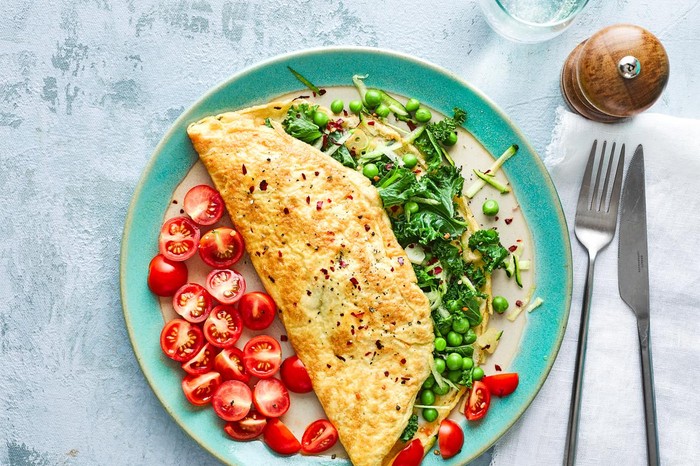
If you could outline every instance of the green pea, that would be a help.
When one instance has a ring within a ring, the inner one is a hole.
[[[450,353],[447,357],[446,361],[446,365],[449,370],[451,371],[459,369],[461,369],[462,365],[462,357],[460,354],[456,353]]]
[[[440,386],[436,384],[436,385],[433,389],[434,394],[439,395],[441,396],[446,394],[449,392],[450,388],[447,384],[444,384],[441,388]]]
[[[498,214],[499,210],[499,206],[497,202],[497,201],[490,199],[484,202],[482,206],[482,210],[485,215],[490,216],[494,216]]]
[[[432,390],[426,389],[421,392],[420,398],[421,404],[426,405],[433,405],[435,401],[435,395]]]
[[[377,166],[373,163],[369,163],[363,167],[363,174],[370,179],[373,178],[379,174],[379,170]]]
[[[466,318],[462,317],[455,317],[452,324],[452,329],[456,332],[460,334],[464,334],[468,331],[470,327],[470,323]]]
[[[422,383],[422,388],[429,389],[433,388],[434,387],[436,383],[435,379],[432,374],[424,381],[423,385]]]
[[[458,139],[458,136],[456,132],[451,132],[448,136],[448,138],[445,142],[444,140],[444,144],[448,146],[452,146],[455,145]]]
[[[470,328],[465,335],[464,338],[463,344],[469,345],[474,343],[476,341],[477,337],[477,336],[474,330]]]
[[[349,107],[350,111],[356,114],[358,114],[361,112],[363,105],[361,101],[359,100],[353,100],[349,102]]]
[[[375,113],[379,116],[383,118],[387,117],[391,112],[390,108],[384,104],[380,104],[375,110]]]
[[[331,103],[330,108],[333,113],[338,114],[342,112],[344,108],[344,103],[341,99],[336,99]]]
[[[426,408],[422,410],[422,415],[425,420],[429,422],[432,422],[436,420],[438,416],[438,412],[436,409],[432,408]]]
[[[509,304],[506,298],[502,296],[495,296],[492,300],[492,304],[493,308],[497,313],[501,314],[505,312],[509,306]]]
[[[477,366],[473,368],[472,375],[472,379],[476,381],[481,380],[484,376],[484,372],[482,368]]]
[[[469,357],[464,357],[462,360],[462,369],[464,370],[468,370],[472,368],[474,364],[473,359]]]
[[[420,107],[420,103],[417,99],[413,98],[411,98],[406,102],[405,107],[408,112],[414,112]]]
[[[450,331],[447,336],[447,340],[448,346],[452,346],[452,347],[461,345],[463,341],[463,336],[460,334],[456,332],[452,331]]]
[[[321,111],[315,111],[313,117],[313,122],[317,125],[322,129],[324,129],[328,123],[329,122],[329,118],[327,114]]]
[[[444,372],[446,368],[446,364],[444,359],[440,358],[436,358],[435,361],[436,371],[440,374]]]
[[[454,313],[460,310],[461,306],[459,301],[455,300],[451,300],[446,303],[446,305],[447,309],[452,313]]]
[[[403,160],[404,164],[408,169],[413,168],[417,165],[418,161],[417,157],[413,154],[412,153],[408,153],[403,156]]]
[[[404,208],[407,212],[412,213],[417,213],[419,209],[419,207],[417,203],[412,201],[410,201],[405,204]]]
[[[427,108],[421,107],[415,111],[415,119],[419,122],[424,123],[430,121],[432,118],[432,113]]]
[[[435,339],[434,344],[436,350],[440,352],[444,351],[447,345],[447,343],[445,339],[441,337],[439,337]]]
[[[456,384],[460,380],[462,376],[462,372],[461,367],[460,369],[448,371],[447,379]],[[461,366],[461,361],[460,364]]]
[[[381,102],[381,95],[379,91],[374,89],[369,89],[365,95],[364,101],[368,108],[374,108],[378,106]]]

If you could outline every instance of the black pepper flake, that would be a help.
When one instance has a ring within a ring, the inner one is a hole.
[[[496,364],[495,366],[495,370],[500,372],[501,370],[502,372],[502,369],[500,365]]]
[[[380,340],[376,340],[375,344],[378,350],[384,349],[383,348],[384,346],[382,344]]]
[[[327,364],[327,368],[331,369],[329,368],[333,367],[329,364]]]
[[[354,343],[352,341],[348,340],[346,344],[346,346],[350,346]]]
[[[284,214],[289,214],[290,211],[289,210],[286,206],[283,210]]]
[[[504,223],[505,221],[506,225],[510,225],[512,223],[513,219],[514,218],[506,218],[505,220],[504,218]]]
[[[315,176],[319,176],[320,172],[318,171],[316,171],[314,172]]]
[[[407,359],[403,358],[400,360],[400,362],[402,365],[406,364],[406,360]]]
[[[369,231],[370,230],[370,226],[367,224],[364,225],[365,231]]]
[[[178,201],[177,200],[173,200],[172,203],[174,204],[178,204]]]
[[[245,175],[247,174],[247,169],[245,165],[243,163],[242,166],[242,174]]]
[[[336,454],[332,454],[331,457],[332,460],[336,459],[337,455]]]
[[[301,175],[304,181],[305,179],[306,181],[306,176],[303,172]]]
[[[385,378],[386,377],[390,376],[389,375],[389,371],[384,371]]]
[[[185,213],[184,209],[180,209],[180,214],[184,214]]]
[[[282,334],[280,337],[280,340],[283,342],[287,342],[288,340],[288,336],[286,334]]]
[[[262,180],[259,185],[261,191],[266,191],[268,186],[268,184],[266,180]]]
[[[395,408],[397,411],[400,411],[401,409],[400,405],[397,404]]]
[[[306,292],[307,296],[311,296],[312,292],[310,290],[306,290]]]
[[[523,306],[523,302],[521,300],[517,300],[515,304],[516,304],[517,307],[521,307]]]
[[[268,275],[268,279],[273,283],[275,283],[275,280],[272,276]]]
[[[310,204],[310,198],[308,195],[306,198],[306,203],[309,204]]]
[[[345,362],[346,360],[343,356],[337,355],[336,356],[337,358],[342,361]]]

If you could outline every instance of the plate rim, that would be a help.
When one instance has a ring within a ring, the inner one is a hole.
[[[184,121],[191,119],[191,114],[203,103],[244,76],[281,62],[287,62],[295,58],[332,53],[349,53],[356,52],[388,56],[412,63],[448,77],[477,96],[483,103],[509,126],[532,155],[538,172],[547,182],[545,187],[550,197],[558,208],[556,214],[561,231],[565,233],[562,237],[565,255],[564,262],[569,266],[566,275],[565,310],[561,317],[565,325],[559,326],[554,342],[554,348],[549,357],[533,392],[526,399],[520,411],[507,422],[501,432],[496,433],[486,446],[474,452],[465,462],[472,461],[490,448],[512,428],[530,406],[542,388],[550,373],[561,348],[571,308],[573,281],[572,251],[568,225],[560,198],[552,179],[541,158],[522,131],[498,105],[478,88],[450,70],[426,60],[406,53],[389,49],[365,46],[353,46],[340,45],[306,48],[276,55],[242,68],[218,84],[211,87],[193,102],[173,121],[151,153],[132,194],[125,219],[121,240],[119,274],[121,304],[130,344],[143,375],[156,398],[178,426],[182,429],[203,449],[217,459],[226,464],[237,465],[236,460],[222,455],[205,445],[187,423],[181,423],[159,395],[148,369],[142,360],[141,352],[137,350],[135,331],[129,317],[130,312],[127,305],[127,293],[125,283],[126,269],[127,239],[131,235],[134,222],[137,201],[141,196],[157,162],[158,156]]]

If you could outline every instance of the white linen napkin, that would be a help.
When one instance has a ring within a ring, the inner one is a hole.
[[[491,465],[559,465],[563,458],[587,259],[586,251],[576,240],[573,232],[576,201],[593,139],[613,141],[626,144],[626,166],[638,144],[643,144],[645,160],[651,313],[651,335],[661,460],[664,465],[700,465],[700,256],[700,153],[699,149],[700,120],[683,119],[657,114],[644,114],[620,124],[595,123],[559,108],[554,135],[543,159],[556,185],[566,215],[572,244],[574,287],[569,323],[559,355],[542,389],[522,418],[496,445]],[[646,444],[639,349],[635,316],[619,296],[617,280],[618,233],[611,243],[598,257],[596,265],[582,403],[577,460],[577,465],[646,465]],[[536,311],[527,317],[537,319]]]

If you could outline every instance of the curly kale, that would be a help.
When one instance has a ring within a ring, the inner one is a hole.
[[[508,255],[508,250],[501,245],[498,232],[493,229],[475,231],[469,239],[468,244],[469,248],[473,250],[481,253],[485,266],[486,273],[490,273],[496,269],[504,266],[504,261]]]
[[[446,118],[438,122],[429,124],[427,128],[438,142],[442,144],[447,144],[451,134],[455,132],[458,126],[461,126],[466,120],[467,115],[465,111],[457,107],[453,109],[454,114],[453,118]]]
[[[404,442],[407,442],[413,438],[418,429],[418,416],[414,413],[410,418],[407,426],[401,435],[400,440]]]
[[[318,107],[317,105],[311,106],[306,103],[303,103],[289,108],[287,115],[282,124],[286,132],[293,137],[309,144],[313,144],[317,140],[324,135],[318,126],[313,121],[313,115]]]

